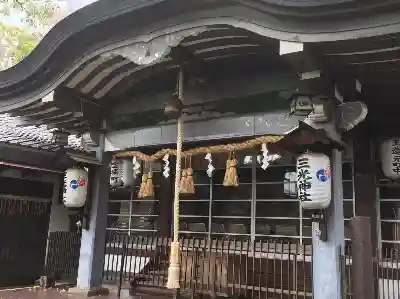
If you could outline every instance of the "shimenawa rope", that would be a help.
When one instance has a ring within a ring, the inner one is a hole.
[[[241,150],[253,148],[264,143],[269,144],[275,143],[279,141],[283,136],[270,135],[262,136],[247,140],[243,142],[239,143],[233,143],[227,144],[196,148],[184,151],[181,152],[181,158],[186,157],[190,157],[195,155],[211,153],[211,154],[220,153],[226,153],[239,151]],[[127,151],[118,153],[114,156],[115,158],[132,157],[136,157],[143,161],[150,162],[158,160],[162,158],[167,154],[171,155],[177,155],[177,150],[173,149],[163,149],[151,155],[147,155],[139,151]]]
[[[170,263],[168,271],[168,276],[166,288],[171,289],[179,289],[180,287],[179,280],[180,276],[179,253],[179,204],[181,169],[181,164],[183,133],[182,129],[183,123],[182,117],[179,117],[178,122],[178,126],[176,150],[176,167],[175,182],[174,199],[173,210],[174,214],[173,231],[173,242],[171,243],[170,258]],[[183,68],[181,67],[179,72],[178,85],[178,95],[180,100],[183,100]]]

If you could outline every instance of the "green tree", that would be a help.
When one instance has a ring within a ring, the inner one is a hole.
[[[0,0],[0,69],[5,69],[15,64],[21,60],[31,52],[43,36],[54,23],[54,14],[59,5],[58,0]],[[10,25],[10,20],[13,20],[13,25]]]

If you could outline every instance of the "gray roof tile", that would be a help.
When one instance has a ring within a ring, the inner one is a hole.
[[[34,126],[17,126],[15,121],[17,117],[13,117],[7,114],[2,114],[0,117],[0,142],[30,147],[40,149],[49,150],[53,151],[59,149],[58,145],[52,143],[53,132],[57,129],[48,130],[46,125]],[[81,138],[77,138],[75,135],[70,135],[68,139],[68,144],[67,148],[79,150],[83,150],[81,143]]]

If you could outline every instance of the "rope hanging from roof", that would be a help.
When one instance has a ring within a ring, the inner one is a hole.
[[[174,198],[173,207],[173,242],[171,242],[170,255],[170,262],[168,270],[168,275],[166,287],[169,289],[180,289],[180,280],[179,247],[179,219],[180,211],[179,206],[180,192],[181,170],[182,147],[183,135],[183,122],[181,114],[178,120],[177,132],[176,153],[177,159],[176,159],[175,182]],[[178,79],[178,97],[182,102],[183,96],[183,68],[181,67],[179,72]]]
[[[240,143],[234,143],[201,147],[191,149],[181,152],[181,157],[190,157],[195,155],[212,153],[210,154],[221,153],[229,153],[247,149],[250,149],[265,143],[266,144],[272,144],[277,142],[281,140],[282,136],[267,135],[269,136],[263,136],[250,139]],[[135,157],[145,162],[152,162],[163,158],[167,154],[176,156],[178,150],[174,149],[167,148],[158,151],[152,155],[147,155],[139,151],[127,151],[118,153],[113,157],[118,158],[131,157]]]

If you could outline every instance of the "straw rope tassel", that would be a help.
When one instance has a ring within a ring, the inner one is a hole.
[[[238,185],[238,179],[236,167],[237,165],[237,161],[231,153],[227,161],[226,162],[226,170],[223,183],[224,186],[237,187]]]
[[[181,173],[180,186],[180,194],[185,194],[189,193],[187,191],[187,171],[186,169],[182,169]]]
[[[145,192],[144,194],[146,183],[147,185],[147,173],[144,173],[142,176],[142,180],[140,186],[137,197],[140,198],[144,198]]]
[[[146,182],[144,186],[144,192],[143,196],[144,198],[149,197],[153,197],[154,195],[153,175],[153,174],[151,170],[147,173],[147,178]]]
[[[179,202],[180,188],[181,168],[182,148],[183,130],[182,132],[183,122],[182,117],[180,117],[177,124],[178,130],[177,134],[176,157],[176,169],[175,180],[174,201],[173,210],[174,214],[173,229],[173,241],[171,244],[170,258],[170,262],[168,272],[168,278],[166,287],[169,289],[179,289],[180,285],[179,281],[180,277],[179,252]],[[179,99],[183,100],[183,70],[181,66],[179,73],[178,89],[179,95]]]
[[[186,176],[187,174],[186,183],[187,193],[190,194],[195,194],[195,189],[193,179],[193,170],[190,166],[190,168],[186,169]]]

